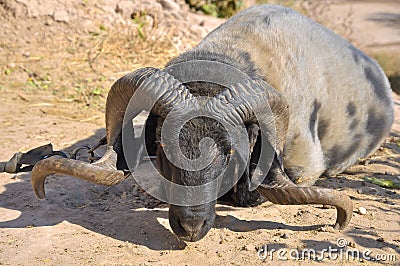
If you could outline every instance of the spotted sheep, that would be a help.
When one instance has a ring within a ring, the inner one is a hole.
[[[198,171],[188,171],[171,164],[165,153],[167,148],[162,144],[160,132],[167,114],[182,101],[192,101],[197,96],[208,96],[217,100],[210,100],[210,110],[219,111],[218,103],[225,103],[231,110],[223,119],[227,120],[231,117],[239,117],[241,121],[229,120],[245,124],[248,135],[249,159],[244,173],[236,178],[240,180],[219,200],[238,206],[256,206],[266,199],[278,204],[327,204],[337,207],[336,228],[343,229],[349,223],[352,213],[351,199],[342,192],[312,186],[321,175],[335,175],[376,150],[388,134],[394,119],[390,85],[384,73],[378,64],[343,38],[306,17],[288,8],[276,5],[257,5],[239,13],[215,29],[194,48],[183,53],[168,63],[165,69],[142,68],[119,79],[112,87],[107,99],[106,120],[108,150],[101,160],[92,164],[60,158],[49,158],[38,163],[33,169],[32,182],[36,195],[44,198],[44,180],[50,174],[55,173],[71,175],[92,182],[105,185],[114,185],[126,178],[127,161],[124,155],[121,140],[123,117],[130,99],[139,88],[144,88],[143,100],[156,99],[146,123],[146,145],[150,155],[156,156],[160,173],[167,179],[177,184],[190,185],[202,185],[216,178],[232,155],[232,146],[226,142],[227,133],[216,120],[205,117],[196,117],[182,127],[179,137],[182,152],[192,160],[200,155],[199,140],[209,136],[216,142],[207,153],[216,155],[210,166]],[[214,223],[216,200],[195,206],[169,205],[169,220],[174,233],[185,240],[196,241],[204,237]],[[255,110],[262,110],[265,105],[270,106],[276,123],[276,133],[277,143],[270,169],[256,191],[250,191],[249,186],[260,157],[262,142],[259,129],[265,117],[254,116]],[[220,82],[207,82],[206,75]],[[187,110],[177,114],[177,121]],[[181,197],[195,197],[189,194]]]

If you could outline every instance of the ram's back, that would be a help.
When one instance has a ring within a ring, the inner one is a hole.
[[[293,180],[302,181],[306,184],[312,183],[321,173],[333,174],[338,173],[354,163],[359,158],[367,155],[376,150],[389,132],[393,119],[393,106],[390,85],[379,65],[344,39],[320,25],[290,9],[274,5],[255,6],[240,13],[213,31],[193,50],[181,56],[181,60],[186,57],[205,57],[224,58],[251,75],[261,77],[284,95],[288,102],[290,110],[289,132],[286,141],[284,155],[284,163],[288,174]]]

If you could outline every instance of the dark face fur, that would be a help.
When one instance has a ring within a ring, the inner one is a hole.
[[[166,178],[175,183],[186,186],[199,186],[210,182],[218,177],[224,170],[229,160],[229,155],[231,148],[228,135],[221,124],[212,119],[204,117],[199,117],[191,120],[185,124],[180,133],[179,138],[180,149],[185,157],[191,160],[198,158],[200,155],[199,142],[206,137],[213,139],[214,143],[207,152],[206,154],[213,155],[212,163],[203,169],[196,171],[190,171],[178,168],[168,160],[164,152],[164,148],[160,143],[157,150],[158,166],[161,174]],[[169,219],[171,227],[175,234],[182,239],[188,241],[196,241],[204,237],[213,225],[215,218],[215,208],[216,200],[208,203],[196,206],[182,206],[170,205],[169,212]],[[216,198],[215,192],[205,190],[202,192],[206,198],[212,197]],[[160,141],[160,134],[157,134],[157,140]],[[191,195],[183,195],[186,197],[191,197]],[[169,191],[169,193],[174,193],[174,191]]]

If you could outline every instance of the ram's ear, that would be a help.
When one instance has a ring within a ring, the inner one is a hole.
[[[247,130],[249,138],[249,148],[250,154],[253,154],[253,152],[257,152],[255,149],[256,144],[259,139],[259,127],[257,124],[253,123],[247,126]]]

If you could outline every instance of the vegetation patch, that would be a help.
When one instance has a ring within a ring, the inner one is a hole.
[[[380,52],[372,53],[371,55],[381,66],[385,72],[388,77],[391,84],[392,90],[398,94],[400,94],[400,57],[397,53],[386,51],[384,52]]]
[[[184,0],[193,10],[200,11],[208,15],[221,18],[227,18],[232,16],[242,9],[244,8],[244,4],[242,0]]]

